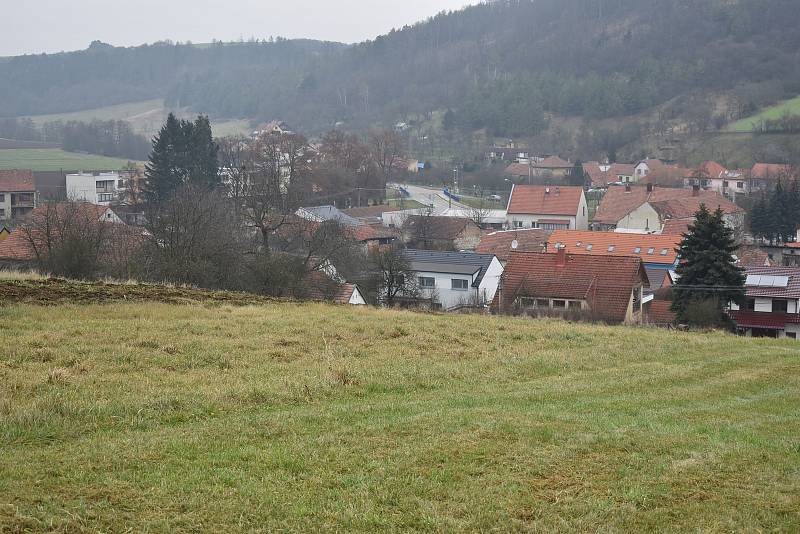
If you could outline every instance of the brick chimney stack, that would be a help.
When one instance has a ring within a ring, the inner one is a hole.
[[[558,248],[556,254],[557,258],[556,259],[556,267],[562,268],[566,266],[567,256],[566,248],[562,246],[562,247]]]
[[[692,192],[692,196],[695,197],[699,197],[700,195],[700,186],[698,185],[693,185]]]

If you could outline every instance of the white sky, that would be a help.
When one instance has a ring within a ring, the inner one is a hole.
[[[269,36],[300,37],[347,42],[357,42],[373,38],[390,30],[422,20],[443,10],[457,9],[479,0],[0,0],[0,56],[84,49],[95,39],[119,46],[129,46],[169,39],[176,41],[209,42],[213,39],[228,41],[251,37],[264,38]]]

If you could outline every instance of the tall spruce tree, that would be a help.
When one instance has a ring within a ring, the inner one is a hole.
[[[700,210],[696,215],[696,220],[684,237],[679,250],[680,263],[676,270],[680,278],[673,289],[674,293],[672,308],[681,323],[697,326],[720,326],[731,327],[732,323],[723,309],[731,302],[742,304],[745,297],[745,272],[734,264],[734,255],[737,249],[732,230],[725,225],[723,210],[719,209],[712,213],[702,204]]]
[[[168,200],[181,185],[188,184],[212,188],[220,183],[217,155],[218,147],[213,140],[210,123],[207,117],[200,116],[193,122],[178,119],[170,113],[164,125],[153,141],[153,147],[146,169],[145,195],[148,201],[155,204]]]

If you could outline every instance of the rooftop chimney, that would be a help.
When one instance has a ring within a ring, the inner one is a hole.
[[[560,195],[560,187],[556,187],[555,193],[557,197],[558,196]]]
[[[566,266],[566,247],[561,247],[557,249],[556,256],[557,256],[556,261],[556,267],[562,268]]]
[[[545,195],[549,195],[550,193],[550,188],[548,187],[546,187],[544,193],[545,191]]]
[[[698,185],[693,185],[692,192],[692,196],[695,197],[699,197],[700,193],[700,186]]]
[[[631,193],[631,185],[628,183],[626,183],[625,188],[625,192],[627,193]]]
[[[654,188],[653,184],[647,184],[647,193],[652,193]]]

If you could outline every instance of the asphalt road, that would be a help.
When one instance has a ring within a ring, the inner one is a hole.
[[[460,209],[469,210],[469,207],[454,201],[450,202],[443,197],[442,190],[412,185],[406,185],[402,186],[412,195],[409,198],[423,204],[428,205],[433,204],[433,214],[438,215],[450,208],[455,209]],[[392,184],[396,187],[400,184]]]

